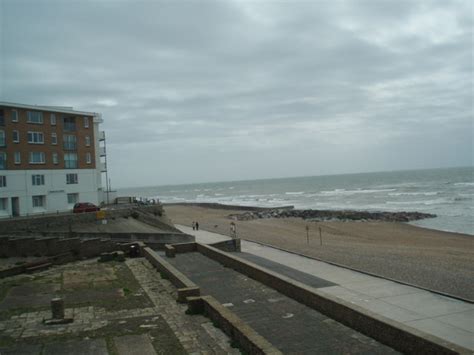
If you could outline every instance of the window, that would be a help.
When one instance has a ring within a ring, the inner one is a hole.
[[[89,118],[87,117],[83,117],[84,123],[84,128],[89,128]]]
[[[44,207],[45,205],[45,196],[43,195],[35,195],[37,196],[32,196],[32,199],[33,207]]]
[[[50,116],[50,124],[54,126],[56,125],[56,115],[53,113],[51,113]]]
[[[5,187],[7,186],[6,177],[7,176],[0,176],[0,187]]]
[[[12,110],[11,113],[11,121],[14,122],[18,122],[18,111],[16,110]]]
[[[73,169],[77,168],[77,154],[75,153],[66,153],[64,154],[65,168],[68,169]]]
[[[57,134],[55,133],[51,133],[51,142],[54,146],[55,145],[57,144]]]
[[[15,143],[19,143],[20,139],[19,131],[17,130],[13,130],[13,142]]]
[[[27,114],[27,122],[30,123],[42,124],[43,122],[43,114],[42,112],[34,111],[28,111]]]
[[[77,130],[76,129],[75,117],[65,117],[63,118],[64,126],[64,131],[68,131],[72,132]]]
[[[86,146],[90,146],[91,143],[90,136],[85,136],[85,144]]]
[[[36,186],[43,185],[45,184],[44,175],[32,175],[32,185]]]
[[[21,164],[21,153],[19,152],[15,152],[14,155],[14,163],[17,164]]]
[[[66,175],[66,183],[69,184],[78,184],[78,175],[74,173],[71,173]]]
[[[45,153],[43,152],[30,152],[29,159],[29,163],[32,164],[44,164],[45,162]]]
[[[4,126],[5,122],[4,111],[3,109],[0,109],[0,125],[3,126]]]
[[[58,158],[58,153],[52,153],[52,158],[53,164],[57,164],[59,163]]]
[[[92,153],[88,152],[86,154],[86,162],[87,164],[91,164],[92,160],[91,159],[91,154]]]
[[[27,133],[28,137],[28,143],[35,144],[44,144],[44,134],[41,132],[29,132]]]
[[[0,131],[0,147],[4,147],[6,146],[5,131],[1,130]]]
[[[69,193],[68,192],[67,197],[68,204],[75,204],[79,201],[79,197],[78,193]]]
[[[8,198],[0,198],[0,210],[5,211],[8,209]]]
[[[7,157],[5,152],[0,152],[0,170],[5,170],[6,168],[7,163],[6,161]]]
[[[76,144],[77,140],[76,136],[72,135],[64,135],[63,138],[63,148],[66,150],[76,150],[77,146]]]

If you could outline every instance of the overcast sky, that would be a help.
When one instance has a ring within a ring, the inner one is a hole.
[[[109,169],[113,187],[121,187],[407,169],[473,165],[473,9],[471,1],[384,1],[380,0],[328,1],[94,1],[0,0],[0,100],[20,103],[71,106],[78,110],[102,112],[107,139]]]

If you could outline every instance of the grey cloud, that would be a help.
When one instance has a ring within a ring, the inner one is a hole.
[[[167,183],[362,171],[366,170],[463,165],[472,164],[472,5],[467,1],[327,1],[307,2],[185,1],[64,1],[2,0],[0,94],[5,101],[74,106],[78,109],[103,112],[109,145],[109,165],[117,186]]]

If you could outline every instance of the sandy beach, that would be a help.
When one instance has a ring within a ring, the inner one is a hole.
[[[402,223],[374,222],[311,222],[298,218],[269,218],[246,221],[236,221],[238,237],[249,240],[268,244],[385,277],[420,286],[474,301],[474,236],[438,231],[418,227]],[[185,205],[165,205],[166,215],[175,223],[190,226],[193,221],[198,221],[201,229],[226,235],[230,235],[230,214],[242,213],[242,210],[224,209]],[[305,226],[309,227],[309,244]],[[319,228],[321,228],[322,244],[320,239]]]

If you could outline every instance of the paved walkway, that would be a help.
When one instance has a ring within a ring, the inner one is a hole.
[[[220,330],[214,327],[212,323],[208,319],[203,316],[191,316],[184,314],[188,306],[176,303],[174,295],[175,289],[169,281],[162,279],[157,271],[144,258],[126,260],[128,265],[135,277],[154,304],[155,308],[168,324],[173,331],[188,354],[234,354],[236,355],[240,353],[237,349],[232,348],[229,338]],[[130,354],[130,351],[123,354]]]
[[[277,348],[286,354],[396,354],[394,350],[342,324],[337,322],[318,312],[238,272],[226,267],[215,261],[197,252],[177,254],[177,256],[167,260],[199,286],[202,294],[211,295],[231,310]]]
[[[446,340],[474,351],[474,305],[463,301],[443,296],[421,289],[401,284],[316,260],[247,241],[242,241],[242,251],[249,253],[306,273],[335,284],[330,286],[317,289],[364,308],[370,311]],[[193,231],[190,227],[176,226],[184,232],[196,236],[196,241],[204,243],[211,243],[228,239],[230,237],[205,231]],[[273,265],[274,270],[279,272],[278,267]]]

